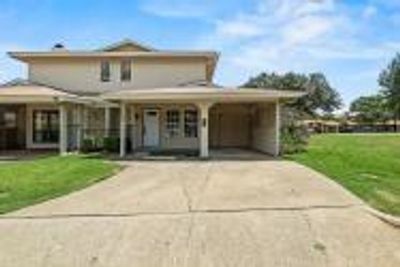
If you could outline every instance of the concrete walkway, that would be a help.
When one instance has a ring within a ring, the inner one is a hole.
[[[400,230],[386,224],[364,211],[362,202],[333,182],[311,170],[290,161],[220,161],[198,162],[194,161],[132,162],[118,175],[84,190],[51,201],[2,216],[0,220],[0,266],[155,266],[363,266],[400,266]]]

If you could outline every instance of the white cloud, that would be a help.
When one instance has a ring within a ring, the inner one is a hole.
[[[206,0],[202,1],[193,1],[171,0],[148,0],[143,3],[140,8],[143,12],[161,17],[186,18],[201,18],[207,15],[210,11],[211,5],[210,1]]]
[[[228,21],[229,22],[222,21],[218,21],[216,25],[216,34],[219,36],[223,36],[229,38],[243,38],[254,37],[262,35],[264,31],[260,24],[259,25],[251,21],[247,21],[244,19],[238,19],[240,20]]]
[[[282,28],[282,34],[284,43],[291,46],[306,43],[314,40],[324,35],[329,33],[334,27],[336,23],[335,20],[329,17],[323,16],[309,15],[311,16],[305,16],[294,20],[293,22],[289,23]]]
[[[214,31],[201,39],[198,46],[204,46],[223,50],[224,62],[240,68],[241,71],[254,72],[265,70],[300,71],[317,70],[321,65],[325,65],[328,61],[349,60],[378,60],[389,57],[398,47],[395,39],[392,44],[388,41],[381,43],[377,40],[370,40],[364,39],[363,35],[369,27],[368,22],[361,19],[375,15],[379,11],[371,4],[359,10],[357,18],[354,14],[356,10],[345,5],[339,4],[333,0],[306,1],[302,0],[264,0],[251,12],[237,14],[223,20],[216,21]]]
[[[362,13],[362,17],[365,19],[368,19],[373,17],[377,15],[378,11],[378,9],[376,7],[372,5],[369,5],[365,7]]]

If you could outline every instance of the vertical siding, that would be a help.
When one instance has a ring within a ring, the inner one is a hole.
[[[250,146],[250,125],[251,117],[249,105],[241,104],[218,104],[210,110],[210,147],[240,147],[245,148]]]
[[[199,149],[199,137],[193,137],[189,138],[184,136],[184,109],[196,109],[195,105],[187,104],[169,104],[155,104],[153,105],[135,105],[134,107],[137,118],[138,118],[135,124],[135,128],[129,127],[130,131],[135,131],[128,133],[128,137],[134,137],[135,147],[139,149],[143,148],[143,114],[145,109],[155,109],[159,111],[159,128],[160,132],[159,137],[160,149],[168,150],[171,149]],[[168,109],[180,109],[180,131],[178,136],[169,136],[166,129],[166,113]],[[118,121],[119,123],[119,116],[117,117],[112,116],[111,120],[114,125]],[[129,116],[129,124],[132,125],[132,121],[133,119],[130,112],[128,112]],[[128,110],[130,110],[130,106],[128,104]]]
[[[266,104],[258,104],[257,109],[254,119],[252,132],[253,134],[252,143],[252,147],[257,150],[263,152],[273,155],[275,155],[277,150],[278,142],[278,136],[276,116],[276,103],[269,104],[265,103]]]

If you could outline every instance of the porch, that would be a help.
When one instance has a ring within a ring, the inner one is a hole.
[[[74,151],[107,150],[119,153],[120,157],[141,153],[189,153],[205,158],[211,157],[210,150],[237,149],[255,151],[274,156],[279,155],[279,140],[280,104],[282,100],[298,97],[299,93],[248,89],[244,90],[201,87],[197,88],[166,88],[118,91],[95,97],[79,97],[44,87],[47,91],[42,88],[40,97],[26,99],[28,95],[3,97],[0,93],[0,108],[8,111],[0,113],[0,127],[13,128],[14,134],[2,132],[1,150],[13,149],[13,147],[5,147],[15,142],[19,144],[18,149],[58,149],[61,154]]]

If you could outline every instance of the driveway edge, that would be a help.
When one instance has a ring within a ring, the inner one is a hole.
[[[370,207],[365,207],[365,208],[369,213],[387,223],[395,227],[400,228],[400,217],[395,216],[393,215],[387,214]]]

